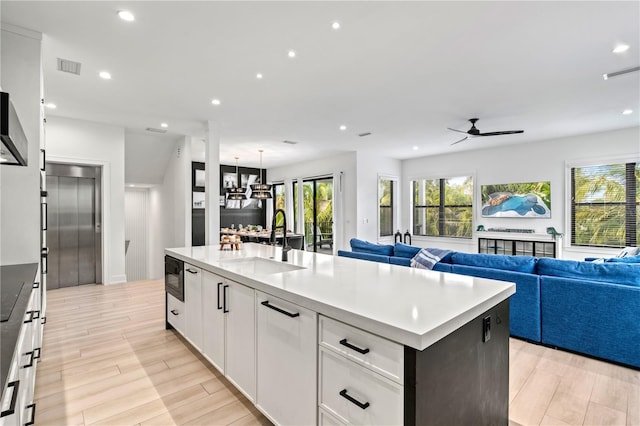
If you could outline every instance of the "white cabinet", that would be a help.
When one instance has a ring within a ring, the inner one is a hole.
[[[203,282],[202,291],[203,297],[202,301],[203,325],[203,354],[223,375],[225,372],[225,316],[223,302],[223,293],[225,280],[220,276],[204,271],[203,274]]]
[[[172,295],[166,292],[167,302],[167,320],[180,334],[185,335],[185,303],[179,300]]]
[[[185,263],[184,268],[185,313],[186,319],[185,336],[193,346],[200,350],[202,349],[203,341],[203,327],[202,304],[202,279],[203,271],[195,266]]]
[[[225,375],[239,390],[253,402],[255,402],[256,388],[255,359],[255,289],[227,280],[223,286],[223,310],[226,315],[226,344]]]
[[[317,313],[262,292],[257,292],[257,405],[274,423],[282,425],[316,425],[317,403],[316,399],[317,361]]]

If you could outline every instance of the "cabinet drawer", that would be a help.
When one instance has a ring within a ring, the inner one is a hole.
[[[320,316],[320,345],[338,352],[372,370],[398,383],[403,385],[404,373],[404,346],[364,331],[326,317]]]
[[[327,349],[320,348],[320,368],[319,401],[320,408],[325,409],[344,423],[357,425],[398,425],[403,423],[403,387],[398,384]]]
[[[167,321],[179,332],[184,335],[185,325],[186,321],[185,312],[185,304],[177,299],[172,295],[167,293]]]
[[[319,426],[347,426],[341,422],[334,416],[327,411],[319,407],[318,412],[318,416],[319,420],[318,422]]]

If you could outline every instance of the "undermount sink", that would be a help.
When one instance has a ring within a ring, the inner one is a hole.
[[[246,274],[259,274],[264,275],[280,273],[304,269],[306,268],[282,262],[258,257],[246,257],[248,258],[235,259],[223,261],[220,262],[221,266],[235,272]]]

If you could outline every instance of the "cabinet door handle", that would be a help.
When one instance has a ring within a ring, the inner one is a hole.
[[[34,359],[40,359],[41,355],[41,348],[39,347],[34,349]],[[37,355],[36,353],[37,351]]]
[[[223,288],[223,313],[228,313],[229,311],[227,307],[227,290],[229,286],[230,285],[224,285]]]
[[[224,283],[220,282],[217,285],[217,308],[218,310],[223,309],[223,306],[221,304],[221,298],[220,291],[223,284]]]
[[[29,363],[25,365],[21,367],[23,368],[28,368],[33,366],[34,358],[34,351],[29,351],[31,352],[27,352],[23,355],[29,355]]]
[[[178,311],[174,309],[174,310],[169,311],[174,315],[177,316],[179,315],[179,312]]]
[[[36,407],[36,403],[33,403],[26,406],[27,409],[31,408],[31,419],[23,425],[26,426],[30,426],[35,424],[35,417]]]
[[[29,317],[28,319],[23,322],[24,323],[31,323],[33,321],[34,317],[34,315],[35,311],[27,311],[26,313]]]
[[[276,311],[285,315],[292,318],[300,316],[300,314],[298,313],[293,313],[289,312],[270,304],[269,301],[265,301],[261,302],[261,304],[266,307]]]
[[[197,270],[193,270],[189,268],[185,269],[188,270],[186,271],[192,274],[197,274],[198,272]]]
[[[346,399],[360,408],[364,410],[370,406],[370,402],[362,403],[354,398],[347,394],[347,389],[343,389],[339,394]]]
[[[349,348],[361,354],[367,354],[371,350],[368,348],[363,349],[348,343],[347,338],[343,339],[339,342],[340,344]]]
[[[40,283],[38,282],[34,282],[32,286],[32,288],[36,289],[40,287]]]
[[[9,407],[7,410],[0,412],[0,417],[4,417],[15,413],[15,407],[19,390],[19,386],[20,380],[16,380],[7,384],[7,390],[10,388],[14,388],[12,393],[10,402]]]

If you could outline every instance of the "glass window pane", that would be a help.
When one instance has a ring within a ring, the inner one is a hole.
[[[625,164],[614,164],[612,165],[590,166],[588,167],[576,168],[574,173],[575,191],[574,199],[576,203],[584,203],[625,202],[626,174],[626,168]]]
[[[621,247],[625,245],[625,209],[623,205],[603,205],[575,206],[575,224],[574,234],[575,244],[581,245],[608,246]]]

